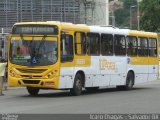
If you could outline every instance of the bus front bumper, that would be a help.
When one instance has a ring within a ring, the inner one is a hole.
[[[8,86],[13,87],[33,87],[48,89],[58,89],[58,85],[59,77],[57,76],[52,77],[54,78],[48,79],[33,79],[23,78],[19,78],[13,77],[9,75],[8,78]]]

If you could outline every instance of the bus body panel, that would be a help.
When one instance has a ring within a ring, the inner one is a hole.
[[[135,84],[143,83],[149,81],[157,80],[158,78],[158,68],[159,70],[158,61],[158,35],[155,33],[141,31],[129,30],[129,36],[142,37],[146,37],[147,39],[151,38],[155,38],[157,43],[157,56],[155,57],[145,56],[147,57],[139,57],[141,56],[131,57],[130,59],[130,63],[131,65],[127,67],[129,68],[127,69],[131,68],[129,67],[133,68],[133,69],[135,73]]]
[[[68,89],[73,88],[74,82],[75,77],[77,73],[81,73],[83,72],[85,76],[85,80],[84,87],[100,87],[111,86],[126,85],[126,80],[128,72],[133,71],[135,79],[135,84],[143,83],[149,81],[156,80],[158,76],[158,57],[149,57],[129,56],[125,55],[121,56],[117,56],[113,54],[112,56],[101,56],[103,55],[96,56],[85,54],[87,55],[76,55],[75,52],[73,54],[73,61],[62,62],[60,58],[61,56],[60,50],[61,34],[64,33],[73,36],[73,52],[75,49],[74,43],[75,37],[75,32],[82,32],[86,34],[89,32],[91,33],[106,34],[116,35],[131,36],[139,37],[156,38],[157,40],[157,34],[148,32],[135,31],[126,29],[122,29],[110,27],[101,27],[95,26],[79,25],[69,24],[57,22],[26,22],[24,23],[16,23],[19,25],[28,24],[57,25],[59,29],[59,34],[57,35],[58,39],[58,61],[54,65],[42,66],[38,66],[34,67],[18,65],[10,63],[10,58],[8,64],[8,80],[9,86],[25,86],[42,88],[61,89]],[[45,71],[41,73],[37,73],[31,72],[23,73],[24,70],[33,71],[33,69],[38,70],[45,69]],[[37,84],[27,84],[22,80],[27,80],[36,82],[36,80],[41,81]],[[31,40],[32,37],[27,37],[27,35],[24,35],[24,39]],[[17,39],[21,39],[20,35],[14,38]],[[37,39],[41,40],[41,37],[37,37]],[[51,40],[50,38],[46,38]],[[10,40],[11,43],[11,37]],[[10,43],[9,46],[10,49]],[[158,40],[157,43],[158,45]],[[10,56],[10,52],[9,55]]]

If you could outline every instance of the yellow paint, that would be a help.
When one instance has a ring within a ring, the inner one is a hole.
[[[16,23],[15,25],[33,24],[50,25],[57,25],[59,29],[59,33],[56,37],[56,35],[47,35],[45,38],[45,40],[56,41],[58,41],[58,60],[56,64],[48,66],[37,66],[33,68],[32,68],[25,66],[17,65],[10,63],[10,61],[8,58],[8,85],[11,86],[28,86],[33,87],[48,88],[59,89],[60,67],[74,67],[72,66],[79,67],[86,67],[90,66],[91,62],[90,57],[86,55],[87,56],[78,56],[74,55],[74,57],[73,61],[66,62],[62,63],[60,63],[60,35],[61,31],[62,31],[73,36],[73,41],[74,39],[74,33],[77,32],[85,32],[85,33],[89,32],[89,28],[87,26],[83,25],[78,25],[62,23],[50,21],[51,22],[28,22]],[[17,35],[10,35],[9,37],[9,44],[12,39],[13,40],[23,40],[21,39],[28,40],[43,40],[41,39],[45,36],[41,35],[23,35],[21,38],[20,35],[16,34]],[[28,73],[24,73],[18,69],[22,69],[24,70],[29,69],[33,70],[34,68],[37,72],[40,69],[46,69],[46,71],[42,73],[31,73],[33,72]],[[33,84],[28,85],[23,83],[23,79],[32,80],[40,80],[40,83],[35,85]],[[39,78],[26,78],[21,76],[25,76],[26,75],[34,76],[38,75],[41,77]],[[81,47],[79,46],[78,45],[78,49],[79,53],[81,51]],[[53,83],[54,81],[54,85],[49,85],[45,84],[46,83]],[[41,85],[42,82],[44,82],[44,84],[45,85]],[[20,81],[21,83],[21,85],[17,82]],[[8,43],[9,49],[10,47],[10,43],[9,45]],[[80,35],[79,38],[80,40]]]
[[[156,38],[157,40],[158,36],[156,33],[149,32],[137,31],[133,30],[129,30],[129,35],[132,36],[143,37],[147,37],[148,39],[148,37],[152,38]]]
[[[131,57],[131,64],[136,65],[157,65],[158,63],[158,57],[151,57],[148,56],[144,57]],[[150,32],[146,32],[133,30],[129,30],[129,36],[142,37],[151,38],[155,38],[157,41],[157,47],[158,49],[159,48],[158,45],[158,34],[156,33]],[[159,50],[157,49],[157,54]]]
[[[74,52],[74,56],[73,61],[70,61],[62,63],[61,64],[60,66],[63,67],[86,67],[90,66],[91,62],[90,56],[86,55],[76,55]],[[76,25],[66,24],[62,24],[61,28],[63,32],[64,32],[73,36],[73,40],[74,40],[74,36],[75,32],[85,32],[85,33],[89,32],[89,28],[87,26],[83,25]],[[77,61],[79,60],[83,60],[85,64],[76,64],[78,63]],[[79,53],[81,48],[79,45]],[[73,48],[75,48],[74,46]],[[80,35],[79,36],[80,38]]]
[[[76,39],[75,37],[77,44],[76,42],[77,50],[77,54],[81,55],[82,53],[81,38],[81,34],[80,33],[76,33],[76,37],[75,35]]]
[[[131,57],[130,60],[130,64],[133,65],[157,65],[158,63],[158,58],[156,57]]]
[[[151,57],[153,58],[149,57],[148,59],[149,63],[147,64],[152,65],[158,65],[159,63],[159,61],[157,57]]]
[[[43,37],[42,35],[37,37],[37,34],[36,36],[32,35],[34,36],[27,36],[21,37],[18,35],[12,35],[11,38],[11,40],[29,40],[29,41],[33,40],[37,41],[38,40],[44,40],[42,39],[49,41],[57,41],[57,36],[48,36],[44,38],[43,39],[44,35]]]
[[[29,68],[24,66],[18,65],[14,65],[10,63],[9,62],[8,75],[8,85],[11,86],[30,86],[34,87],[49,88],[53,88],[58,89],[59,83],[58,84],[60,72],[59,69],[59,63],[58,63],[54,65],[48,66],[44,66],[38,67],[38,66],[33,68]],[[38,85],[31,84],[29,85],[23,83],[23,79],[30,80],[37,80],[37,79],[41,81]],[[42,73],[23,72],[20,70],[18,69],[21,69],[25,71],[25,70],[30,69],[37,71],[40,69],[44,69],[46,70]],[[47,82],[45,81],[50,81],[54,82],[54,86],[50,86],[40,85],[41,82]],[[31,78],[27,77],[22,77],[22,75],[24,76],[24,75],[28,76],[29,75],[34,76]],[[53,76],[50,78],[48,78],[49,73],[50,74],[53,73]],[[39,78],[33,77],[35,76],[43,76],[41,77],[37,77]],[[19,81],[23,84],[18,84],[18,82]]]

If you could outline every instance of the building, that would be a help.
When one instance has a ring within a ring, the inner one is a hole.
[[[70,22],[79,24],[98,25],[108,25],[108,0],[0,0],[0,33],[2,33],[2,28],[4,28],[4,33],[9,32],[14,23],[18,22],[37,21],[57,21]]]
[[[114,11],[118,9],[123,8],[123,2],[122,2],[118,0],[112,0],[114,1],[110,1],[109,6],[109,11]]]
[[[110,0],[82,0],[83,2],[83,4],[81,4],[81,22],[84,23],[88,24],[89,25],[107,25],[108,27],[109,23],[109,3],[108,1]]]
[[[0,0],[0,34],[2,30],[2,28],[4,28],[4,32],[9,32],[13,24],[17,22],[34,21],[59,21],[76,23],[80,23],[80,7],[79,0]]]

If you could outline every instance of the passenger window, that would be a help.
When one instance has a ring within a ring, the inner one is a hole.
[[[104,55],[113,55],[113,35],[109,34],[101,34],[101,54]]]
[[[73,59],[73,39],[72,35],[64,34],[62,34],[61,37],[61,61],[63,62],[72,61]]]
[[[157,55],[157,43],[155,38],[149,38],[149,56],[154,57],[158,56]]]
[[[128,36],[126,37],[126,41],[127,55],[130,56],[137,56],[137,37],[132,36]]]
[[[148,42],[147,38],[141,37],[139,37],[138,40],[138,56],[148,56]]]
[[[114,38],[114,45],[115,55],[126,55],[126,49],[125,40],[125,36],[119,35],[115,35]]]
[[[75,54],[80,55],[85,55],[86,53],[86,38],[85,33],[77,32],[75,34]]]
[[[100,35],[96,33],[88,33],[87,36],[87,53],[90,55],[94,55],[92,56],[96,55],[94,56],[100,55]]]

